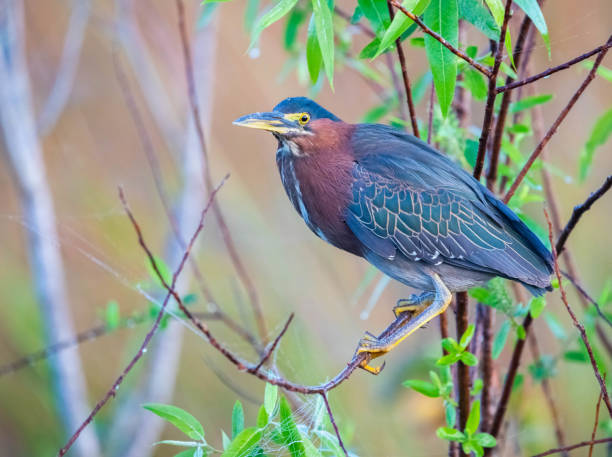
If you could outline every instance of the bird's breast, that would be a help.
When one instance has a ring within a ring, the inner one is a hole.
[[[330,160],[320,156],[313,155],[298,157],[287,154],[277,154],[277,161],[282,183],[291,202],[306,224],[318,237],[339,248],[360,256],[361,250],[357,240],[346,224],[344,214],[349,203],[352,181],[351,168],[353,160]]]

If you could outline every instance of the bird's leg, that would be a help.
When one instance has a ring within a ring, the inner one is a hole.
[[[450,303],[452,297],[451,293],[436,273],[432,273],[431,278],[435,288],[435,293],[429,294],[422,294],[419,298],[423,297],[423,301],[419,304],[411,303],[407,305],[402,305],[396,314],[397,318],[381,335],[374,340],[371,336],[361,340],[357,349],[358,354],[365,353],[367,357],[360,366],[367,371],[377,375],[383,367],[370,367],[369,362],[373,359],[382,356],[398,345],[405,338],[437,316],[445,311]],[[404,306],[408,306],[408,309],[400,309]]]
[[[393,310],[395,317],[399,318],[401,314],[408,313],[411,318],[419,314],[435,300],[435,293],[431,292],[425,292],[420,295],[413,295],[407,299],[399,299]]]

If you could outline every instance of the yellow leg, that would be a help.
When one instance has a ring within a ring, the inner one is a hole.
[[[361,340],[357,349],[357,353],[366,353],[368,357],[362,363],[361,367],[374,374],[378,374],[383,367],[375,368],[370,366],[369,362],[373,359],[381,356],[388,352],[395,347],[408,336],[437,316],[445,311],[450,303],[452,297],[450,292],[437,274],[433,273],[431,277],[435,288],[435,294],[424,294],[420,296],[423,297],[422,303],[417,304],[412,302],[408,305],[399,305],[393,310],[398,319],[403,319],[402,313],[411,313],[410,318],[397,328],[392,329],[387,335],[382,335],[377,338],[368,337]]]

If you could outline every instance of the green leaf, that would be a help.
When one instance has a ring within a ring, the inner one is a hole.
[[[322,63],[322,56],[316,33],[316,29],[314,21],[314,14],[310,20],[307,33],[306,50],[306,55],[308,71],[310,76],[311,83],[315,84],[318,80]]]
[[[463,80],[463,84],[470,92],[475,99],[481,101],[487,98],[487,85],[483,76],[480,72],[467,67],[463,74],[464,78]]]
[[[456,441],[460,442],[465,440],[465,434],[462,432],[453,428],[447,427],[441,427],[437,429],[436,433],[439,438],[450,441]]]
[[[544,295],[539,297],[535,297],[531,299],[529,306],[530,313],[533,319],[537,319],[546,306],[546,300]]]
[[[517,336],[518,339],[523,340],[526,338],[526,333],[525,329],[522,325],[518,325],[516,328],[516,332]]]
[[[254,427],[245,429],[237,436],[232,441],[223,453],[221,457],[244,457],[255,448],[261,439],[262,435],[262,431]]]
[[[209,24],[214,16],[213,15],[219,5],[219,2],[214,3],[210,2],[204,5],[200,14],[197,21],[196,28],[197,30],[201,30]],[[223,1],[230,1],[228,0],[220,0]]]
[[[280,421],[281,433],[283,437],[284,443],[289,449],[292,457],[305,457],[305,451],[304,446],[300,439],[301,437],[293,418],[290,406],[285,397],[281,397],[280,404]]]
[[[487,433],[476,433],[473,438],[480,446],[489,448],[491,447],[495,447],[497,444],[495,437]]]
[[[461,349],[460,345],[452,338],[449,337],[442,339],[441,344],[443,349],[450,354],[461,352],[462,347]]]
[[[510,113],[515,113],[529,109],[533,107],[547,102],[553,99],[553,94],[544,94],[542,95],[537,95],[524,98],[516,102],[511,103],[509,109]]]
[[[174,455],[174,457],[206,457],[206,453],[204,451],[202,447],[197,447],[199,448],[188,449]]]
[[[265,409],[269,416],[271,416],[274,414],[277,402],[278,394],[278,386],[272,384],[266,383],[264,397],[264,405]]]
[[[479,394],[482,389],[484,385],[483,381],[481,378],[477,378],[474,382],[474,384],[471,390],[470,394],[473,396],[475,396]]]
[[[446,117],[453,100],[457,75],[457,63],[455,55],[436,40],[429,35],[425,35],[425,43],[426,53],[432,71],[435,89],[443,117]],[[438,33],[452,45],[456,47],[458,43],[458,15],[457,0],[432,0],[424,15],[425,23],[434,31]]]
[[[466,423],[465,433],[468,435],[473,435],[477,431],[480,421],[480,400],[475,400],[472,405]]]
[[[612,108],[611,108],[596,120],[589,138],[581,152],[579,162],[579,178],[582,182],[587,177],[597,148],[605,144],[608,140],[612,131]]]
[[[361,51],[359,55],[360,60],[361,59],[367,59],[371,58],[375,56],[380,44],[380,40],[377,36],[365,46]]]
[[[358,4],[365,17],[367,18],[376,34],[380,33],[389,25],[390,19],[386,0],[358,0]]]
[[[428,397],[435,398],[440,396],[440,392],[439,388],[430,383],[429,382],[415,379],[411,380],[407,380],[403,382],[403,385],[412,389]]]
[[[119,305],[114,299],[108,302],[106,307],[104,317],[105,323],[107,330],[111,331],[117,329],[120,323],[120,316]]]
[[[334,58],[334,34],[332,13],[327,0],[312,0],[313,12],[317,37],[327,77],[330,85],[333,90]]]
[[[511,321],[507,320],[504,321],[494,339],[492,349],[492,356],[495,361],[501,354],[506,343],[509,332],[511,328]]]
[[[563,341],[567,339],[567,336],[563,327],[557,320],[555,316],[548,312],[547,311],[544,315],[546,323],[553,334],[557,339]]]
[[[450,365],[456,362],[461,358],[461,354],[459,353],[452,353],[454,354],[449,354],[444,356],[437,360],[436,364],[442,366]]]
[[[461,354],[460,359],[462,363],[468,366],[474,366],[478,364],[478,360],[476,356],[475,355],[471,353],[466,351]]]
[[[245,11],[244,20],[244,27],[248,34],[251,35],[254,27],[255,21],[257,14],[259,8],[260,0],[247,0]]]
[[[410,43],[412,46],[424,48],[425,46],[424,37],[416,37],[410,39]]]
[[[170,285],[172,282],[172,272],[164,261],[164,260],[157,256],[153,256],[154,261],[161,276],[166,284]],[[163,287],[163,284],[148,257],[145,261],[145,264],[149,275],[158,286]]]
[[[456,409],[450,402],[446,401],[444,403],[445,414],[445,418],[446,422],[449,427],[454,427],[456,423]]]
[[[228,449],[231,443],[231,441],[230,439],[224,431],[222,431],[222,441],[223,449],[226,450]]]
[[[460,18],[465,20],[472,24],[488,38],[495,41],[499,40],[500,29],[490,12],[480,1],[470,0],[459,0],[459,12]]]
[[[398,11],[395,15],[393,20],[390,25],[386,30],[381,40],[379,48],[375,56],[376,57],[384,52],[395,43],[397,39],[401,37],[404,32],[414,23],[410,18],[400,11]],[[417,16],[419,16],[425,11],[431,0],[406,0],[401,4],[404,8]]]
[[[504,6],[501,0],[485,0],[489,8],[498,27],[502,27],[505,10]]]
[[[142,406],[170,423],[194,440],[204,440],[204,430],[201,424],[188,412],[178,407],[170,405],[154,403],[147,403]]]
[[[518,5],[531,20],[540,33],[546,45],[548,51],[549,57],[551,52],[550,45],[550,41],[546,22],[543,15],[537,0],[514,0],[514,3]]]
[[[240,434],[244,428],[244,413],[243,408],[241,403],[238,399],[234,405],[232,415],[232,439],[236,438],[236,436]]]
[[[258,40],[263,30],[279,20],[287,14],[294,8],[298,1],[299,0],[280,0],[260,18],[254,26],[253,29],[251,42],[249,49],[253,47]]]
[[[612,70],[608,68],[601,65],[597,68],[596,73],[597,75],[605,79],[609,82],[612,82]],[[587,60],[582,62],[582,66],[590,70],[591,69],[593,68],[594,62],[590,60]]]
[[[312,442],[306,435],[302,434],[301,435],[301,439],[304,446],[305,456],[306,457],[322,457],[322,455]]]
[[[478,149],[479,145],[478,142],[472,139],[467,139],[465,145],[464,156],[469,165],[473,168],[475,164],[477,157]],[[470,293],[471,295],[471,290]]]
[[[470,324],[461,337],[459,344],[459,345],[462,349],[466,349],[470,342],[473,337],[475,329],[475,325],[474,324]]]
[[[292,50],[295,46],[299,28],[306,16],[304,11],[300,9],[294,8],[289,16],[287,20],[285,31],[284,40],[284,46],[287,51]]]
[[[563,355],[564,359],[570,361],[574,362],[585,363],[589,362],[589,358],[587,354],[583,351],[571,350],[567,350]]]
[[[259,410],[258,412],[257,421],[257,427],[261,429],[265,427],[268,424],[269,418],[268,414],[264,406],[262,405]]]

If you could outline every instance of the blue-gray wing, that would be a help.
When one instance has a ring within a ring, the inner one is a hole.
[[[439,186],[426,188],[422,183],[412,184],[396,177],[383,176],[356,163],[353,169],[352,201],[347,210],[346,221],[351,230],[366,247],[380,256],[390,259],[399,254],[412,260],[437,265],[444,262],[455,266],[499,275],[541,287],[546,287],[548,272],[543,272],[541,259],[504,219],[503,215],[491,210],[474,194],[463,188],[455,189],[451,186]]]

